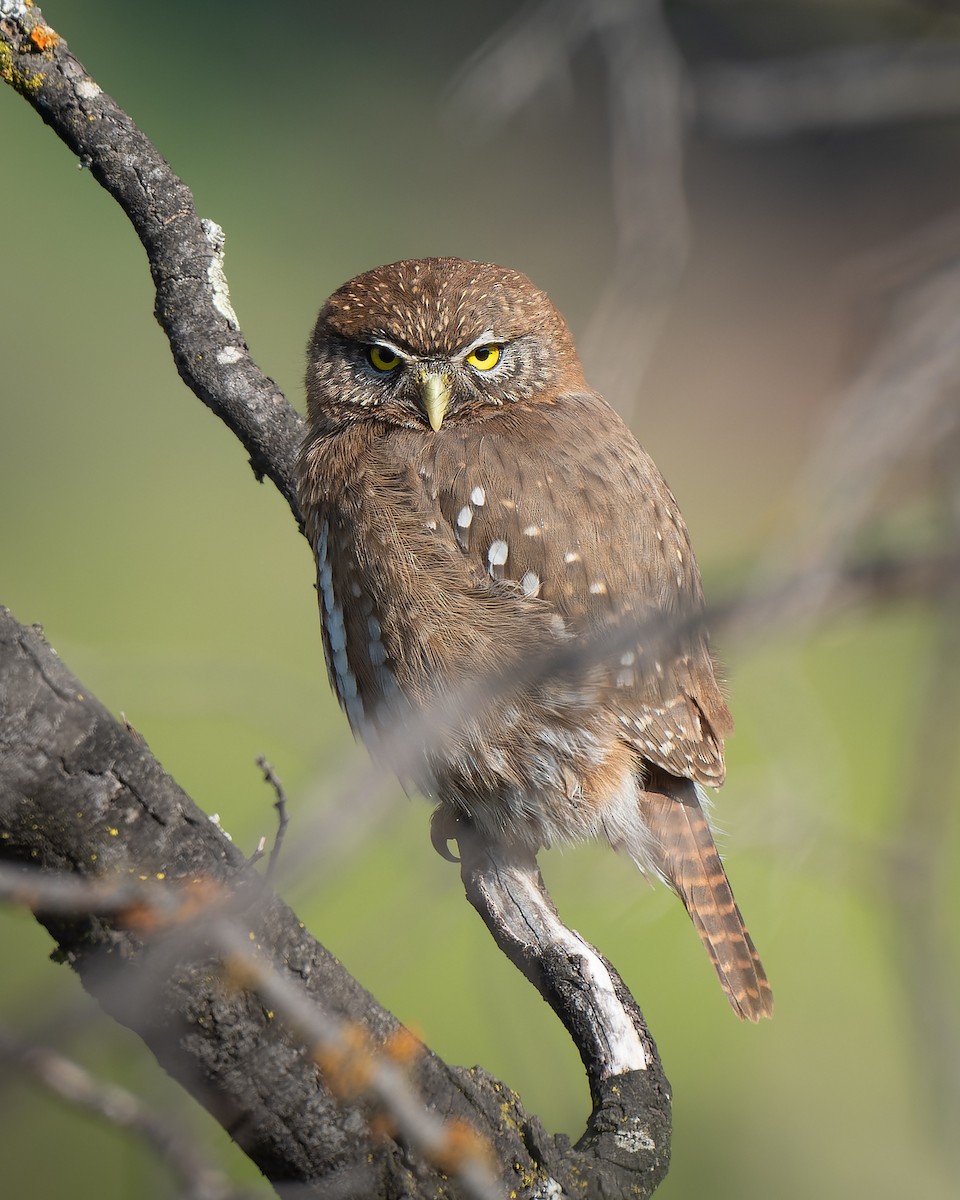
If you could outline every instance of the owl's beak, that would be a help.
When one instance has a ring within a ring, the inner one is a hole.
[[[452,389],[452,382],[449,375],[435,371],[423,370],[418,377],[422,405],[433,431],[439,430],[451,399]]]

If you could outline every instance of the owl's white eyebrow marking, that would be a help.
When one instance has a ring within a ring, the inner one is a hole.
[[[472,503],[477,506],[482,506],[485,504],[486,496],[484,488],[481,486],[475,486],[471,492],[470,498]]]
[[[464,347],[461,353],[465,357],[478,347],[492,343],[503,344],[503,339],[496,336],[493,330],[488,328],[484,330],[480,336]]]
[[[412,357],[409,352],[404,350],[395,344],[385,338],[377,336],[370,339],[366,344],[369,346],[375,346],[382,347],[388,350],[405,362],[409,362]]]

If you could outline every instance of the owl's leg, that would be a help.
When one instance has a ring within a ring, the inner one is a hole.
[[[753,1021],[773,1013],[773,996],[766,974],[735,900],[703,808],[696,783],[650,767],[639,795],[640,814],[646,833],[641,853],[679,895],[710,957],[729,1002],[739,1017]]]

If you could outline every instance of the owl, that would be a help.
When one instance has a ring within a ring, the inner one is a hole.
[[[736,1014],[753,1021],[772,1012],[772,991],[728,883],[705,813],[705,789],[724,782],[723,738],[733,728],[702,623],[703,600],[699,573],[679,507],[654,464],[610,406],[586,382],[568,326],[547,296],[516,270],[450,257],[392,263],[364,273],[338,289],[321,309],[307,352],[307,430],[298,462],[300,504],[316,562],[323,642],[329,678],[355,734],[435,803],[434,843],[443,846],[466,826],[493,843],[530,849],[600,837],[681,897]]]

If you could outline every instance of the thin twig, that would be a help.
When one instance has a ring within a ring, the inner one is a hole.
[[[76,1062],[47,1047],[29,1042],[24,1038],[0,1027],[0,1059],[27,1074],[43,1087],[72,1106],[94,1114],[115,1127],[130,1131],[145,1141],[166,1164],[177,1180],[183,1200],[237,1200],[241,1195],[218,1168],[208,1161],[187,1133],[167,1117],[151,1110],[125,1088],[99,1080]]]
[[[261,755],[256,760],[256,764],[260,767],[266,781],[273,789],[276,797],[274,804],[278,817],[278,825],[265,874],[266,881],[272,881],[289,820],[287,812],[287,799],[282,783],[265,756]],[[258,858],[262,850],[262,840],[258,850]]]

